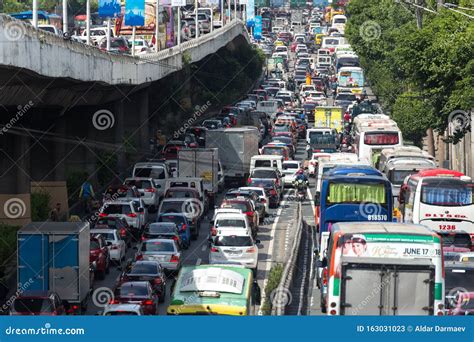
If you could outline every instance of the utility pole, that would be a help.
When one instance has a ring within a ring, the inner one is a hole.
[[[421,8],[417,7],[416,8],[415,12],[416,16],[417,24],[418,29],[422,29],[422,17],[423,11]],[[423,6],[423,0],[415,0],[415,4],[419,6]]]
[[[444,0],[437,0],[437,11],[439,12],[444,6]]]

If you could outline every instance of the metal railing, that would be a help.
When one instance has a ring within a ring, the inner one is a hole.
[[[276,290],[276,295],[289,292],[293,282],[293,278],[295,269],[297,262],[300,247],[301,237],[303,227],[302,206],[300,201],[298,204],[297,215],[296,219],[297,223],[295,235],[289,257],[284,269],[282,275],[280,282]],[[272,307],[271,315],[276,316],[281,316],[285,314],[285,305],[277,305]]]

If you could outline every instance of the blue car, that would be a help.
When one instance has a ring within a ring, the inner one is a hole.
[[[179,213],[161,213],[157,218],[157,222],[171,222],[176,224],[179,228],[179,232],[184,248],[189,248],[191,241],[191,236],[190,223],[188,219],[185,214]]]

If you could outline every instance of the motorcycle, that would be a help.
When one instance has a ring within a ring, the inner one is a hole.
[[[294,181],[294,185],[296,189],[297,195],[297,200],[300,201],[304,201],[306,198],[307,187],[309,183],[308,180],[299,179]]]

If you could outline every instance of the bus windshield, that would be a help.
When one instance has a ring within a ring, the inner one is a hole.
[[[425,204],[441,206],[464,206],[473,204],[473,183],[467,183],[463,181],[455,179],[443,180],[433,179],[431,180],[424,180],[421,189],[421,202]]]
[[[416,170],[393,170],[390,172],[390,176],[389,180],[395,185],[402,185],[406,177],[411,175],[417,172]]]
[[[386,204],[386,192],[384,184],[370,184],[336,183],[330,183],[327,199],[326,198],[328,205],[334,204],[345,203],[352,204],[367,203]]]
[[[311,132],[309,136],[310,142],[310,144],[335,144],[336,142],[336,138],[335,136],[330,134],[331,133],[316,132]]]

